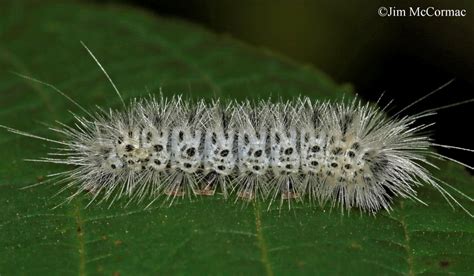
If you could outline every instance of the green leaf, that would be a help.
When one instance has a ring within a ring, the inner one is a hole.
[[[349,215],[314,206],[295,206],[291,211],[274,209],[267,211],[262,202],[243,207],[218,197],[196,199],[192,202],[182,201],[172,207],[143,210],[143,206],[101,205],[84,208],[90,198],[84,194],[69,204],[53,209],[66,198],[67,192],[53,197],[61,187],[44,185],[22,190],[20,188],[36,183],[49,174],[62,171],[66,166],[25,162],[21,159],[45,156],[51,144],[0,131],[0,275],[35,274],[121,274],[126,275],[149,274],[319,274],[424,274],[445,273],[472,274],[474,270],[474,221],[458,208],[453,211],[440,194],[431,187],[419,188],[419,197],[428,203],[428,207],[412,201],[396,199],[392,213],[382,212],[374,216],[354,212]],[[30,82],[8,72],[13,71],[28,75],[55,85],[90,110],[96,106],[121,108],[118,99],[110,85],[78,41],[83,40],[101,61],[126,99],[157,93],[160,86],[166,96],[181,93],[194,98],[222,97],[232,99],[277,97],[290,98],[300,94],[316,99],[341,99],[348,87],[338,86],[316,69],[298,64],[263,49],[255,49],[226,36],[219,36],[194,25],[174,19],[164,18],[128,7],[35,1],[3,1],[0,7],[0,123],[47,137],[55,137],[43,123],[49,124],[57,120],[69,124],[73,122],[70,110],[81,113],[76,107],[47,87]],[[435,162],[441,169],[434,174],[469,195],[474,195],[473,178],[460,166],[447,162]],[[461,199],[461,204],[474,211],[474,203]]]

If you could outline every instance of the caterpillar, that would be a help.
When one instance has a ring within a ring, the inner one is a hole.
[[[233,101],[225,102],[218,99],[208,102],[201,100],[192,103],[178,95],[168,99],[162,95],[133,100],[127,105],[111,78],[89,49],[83,44],[110,82],[124,106],[123,110],[99,109],[91,113],[54,86],[24,75],[20,76],[50,87],[80,108],[86,114],[76,115],[74,127],[62,124],[51,129],[63,136],[63,140],[53,140],[1,125],[10,132],[50,142],[59,145],[47,157],[28,161],[68,165],[70,169],[50,176],[50,180],[63,185],[61,191],[75,189],[68,201],[86,192],[91,195],[90,203],[108,201],[113,202],[123,197],[150,205],[159,200],[170,205],[178,198],[204,195],[211,196],[218,192],[226,199],[232,194],[246,202],[253,200],[267,201],[269,207],[278,199],[281,205],[285,202],[305,202],[338,206],[343,210],[357,209],[373,214],[381,210],[392,211],[392,202],[396,197],[409,198],[424,204],[417,196],[416,188],[425,184],[436,188],[453,207],[452,202],[472,216],[446,189],[452,189],[467,198],[472,199],[451,185],[433,176],[428,169],[437,167],[429,161],[429,157],[455,161],[468,168],[472,167],[433,151],[432,146],[472,151],[468,149],[434,143],[424,132],[432,124],[418,124],[419,119],[434,114],[434,109],[414,115],[388,117],[382,108],[358,100],[335,102],[314,100],[307,97],[298,97],[290,101],[275,101],[268,100],[239,102]]]

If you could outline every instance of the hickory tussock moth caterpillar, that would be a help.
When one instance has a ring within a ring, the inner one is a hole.
[[[455,161],[471,169],[468,165],[429,150],[433,146],[473,151],[452,146],[437,144],[421,132],[431,125],[416,124],[418,119],[433,114],[433,110],[410,116],[387,117],[380,108],[356,100],[340,103],[315,101],[304,96],[288,102],[251,101],[222,103],[219,99],[209,103],[202,100],[192,103],[178,96],[168,99],[162,96],[133,100],[128,106],[110,77],[89,49],[83,44],[110,82],[124,106],[122,111],[100,109],[92,114],[54,86],[26,76],[19,76],[49,86],[85,112],[83,116],[75,115],[75,128],[62,124],[52,130],[64,136],[64,140],[53,140],[4,126],[11,132],[61,145],[48,157],[29,161],[63,164],[71,166],[69,170],[52,175],[54,181],[65,184],[62,190],[76,188],[69,200],[86,191],[92,194],[92,201],[114,201],[124,196],[140,202],[148,199],[150,204],[162,197],[171,204],[177,197],[197,195],[213,195],[218,189],[226,198],[231,193],[244,200],[262,199],[272,203],[279,198],[281,204],[286,200],[326,203],[349,210],[355,208],[372,213],[383,209],[390,211],[393,197],[410,198],[423,203],[416,195],[416,187],[426,184],[438,190],[450,204],[454,203],[472,216],[444,187],[450,188],[466,198],[473,200],[448,183],[434,177],[426,167],[435,167],[427,158],[428,156]]]

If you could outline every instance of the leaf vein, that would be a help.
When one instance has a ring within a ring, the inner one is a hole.
[[[254,203],[255,220],[256,228],[257,244],[260,250],[261,254],[261,262],[263,263],[266,273],[267,276],[273,276],[273,272],[269,261],[268,254],[268,250],[265,239],[264,238],[262,230],[261,217],[261,212],[257,202]]]

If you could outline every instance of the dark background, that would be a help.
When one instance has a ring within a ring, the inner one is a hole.
[[[105,4],[120,2],[127,5],[137,6],[160,15],[181,18],[204,26],[218,33],[229,35],[258,47],[263,47],[287,56],[304,64],[310,64],[322,70],[339,83],[351,83],[356,93],[366,100],[376,101],[384,91],[383,105],[394,99],[392,114],[454,78],[454,82],[433,96],[407,110],[407,114],[413,114],[432,108],[473,98],[474,82],[472,77],[474,70],[474,1],[333,1],[281,0],[225,1],[197,0],[161,1],[143,0],[95,1]],[[431,128],[434,139],[439,143],[474,148],[473,136],[474,102],[462,106],[441,110],[427,122],[436,121],[436,125]],[[408,10],[409,6],[425,8],[431,6],[440,9],[467,9],[467,17],[380,17],[376,11],[382,6]],[[439,152],[472,165],[473,153],[439,149]]]

